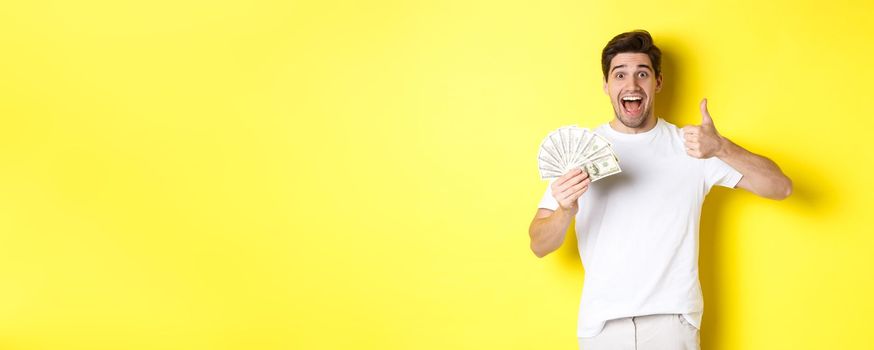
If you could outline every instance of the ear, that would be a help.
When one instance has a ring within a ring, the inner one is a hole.
[[[657,78],[656,81],[656,88],[655,90],[658,94],[662,88],[662,74],[660,73]]]
[[[607,80],[605,78],[603,81],[603,90],[606,95],[609,95],[608,88]]]

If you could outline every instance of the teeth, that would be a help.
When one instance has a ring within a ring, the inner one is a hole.
[[[622,98],[623,101],[637,101],[642,99],[641,97],[637,96],[627,96]]]

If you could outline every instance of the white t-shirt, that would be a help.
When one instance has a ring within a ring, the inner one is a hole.
[[[718,158],[698,159],[686,155],[681,129],[659,118],[655,127],[647,132],[636,134],[619,133],[605,123],[593,131],[609,140],[620,162],[621,173],[591,183],[587,191],[580,199],[575,228],[580,256],[585,270],[585,276],[579,312],[577,337],[591,337],[599,334],[607,320],[626,317],[670,313],[683,314],[690,323],[699,328],[703,312],[703,297],[698,276],[699,219],[704,198],[714,184],[733,188],[741,178],[741,174]],[[559,207],[548,187],[538,207],[555,210]]]

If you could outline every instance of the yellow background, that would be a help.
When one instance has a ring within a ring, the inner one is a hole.
[[[529,2],[483,1],[160,1],[19,1],[0,4],[0,349],[573,349],[583,272],[572,236],[560,250],[540,260],[529,251],[527,229],[545,185],[536,171],[536,149],[545,133],[567,123],[593,127],[610,120],[613,111],[601,89],[600,51],[613,34],[637,28],[649,29],[664,52],[665,91],[657,98],[657,114],[680,126],[700,121],[696,103],[706,95],[717,129],[739,144],[774,159],[795,182],[795,195],[779,203],[739,191],[714,189],[704,207],[700,263],[706,303],[702,336],[704,349],[870,349],[874,308],[874,217],[871,213],[872,131],[871,85],[874,80],[874,24],[870,2],[725,1]]]

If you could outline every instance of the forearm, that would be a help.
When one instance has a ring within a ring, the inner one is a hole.
[[[531,248],[535,255],[542,258],[544,256],[557,249],[562,245],[565,235],[574,215],[566,209],[560,207],[549,216],[534,219],[529,228],[529,234],[531,241]]]
[[[742,185],[739,183],[738,187],[742,187],[760,196],[773,199],[783,199],[789,196],[792,190],[792,182],[781,170],[777,164],[768,158],[755,154],[747,150],[722,136],[720,151],[715,155],[720,159],[735,169],[743,175]]]

